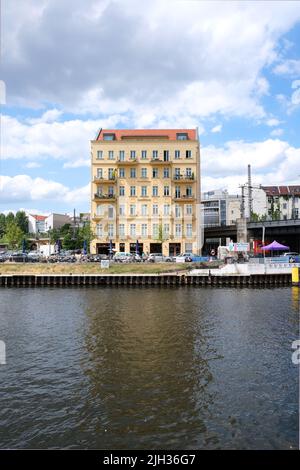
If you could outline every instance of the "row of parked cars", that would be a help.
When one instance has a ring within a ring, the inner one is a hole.
[[[162,262],[193,262],[206,260],[205,258],[194,255],[191,253],[184,253],[177,256],[166,256],[161,253],[151,253],[147,255],[141,255],[133,253],[117,252],[112,256],[103,254],[95,255],[83,255],[80,250],[74,251],[61,250],[60,253],[51,254],[50,256],[46,257],[34,251],[27,253],[7,251],[5,252],[0,252],[0,262],[10,261],[15,262],[33,262],[56,263],[69,263],[82,262],[86,263],[97,262],[101,262],[101,260],[111,260],[117,263],[124,263],[145,262],[149,263]]]

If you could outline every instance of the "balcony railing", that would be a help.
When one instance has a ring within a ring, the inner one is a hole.
[[[95,199],[100,200],[113,200],[117,197],[116,196],[115,194],[101,194],[95,193],[94,196]]]
[[[178,181],[194,181],[195,179],[194,175],[182,174],[176,174],[173,176],[173,180]]]
[[[190,201],[195,199],[195,195],[176,195],[172,198],[176,201],[180,200],[184,200],[185,202],[185,200]]]
[[[111,176],[105,177],[95,176],[94,178],[94,182],[99,183],[115,183],[116,181],[116,176]]]

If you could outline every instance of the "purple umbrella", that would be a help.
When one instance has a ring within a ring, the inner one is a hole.
[[[268,245],[261,248],[262,250],[271,251],[275,251],[280,250],[285,251],[283,250],[288,250],[291,248],[288,246],[286,246],[279,243],[277,241],[273,241],[272,243]]]

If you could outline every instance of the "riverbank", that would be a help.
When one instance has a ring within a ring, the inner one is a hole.
[[[180,272],[195,268],[196,264],[192,263],[157,263],[141,264],[137,263],[123,264],[111,264],[110,268],[101,269],[100,263],[54,263],[8,263],[0,264],[0,275],[13,274],[23,275],[31,274],[35,275],[68,274],[107,274],[155,274]]]

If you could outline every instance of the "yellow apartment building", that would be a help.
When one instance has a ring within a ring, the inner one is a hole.
[[[91,253],[108,254],[110,250],[125,252],[154,253],[162,253],[166,255],[173,255],[185,252],[200,254],[202,245],[200,225],[200,148],[197,129],[148,130],[105,130],[101,129],[95,140],[91,141],[91,225],[95,237],[91,244]]]

